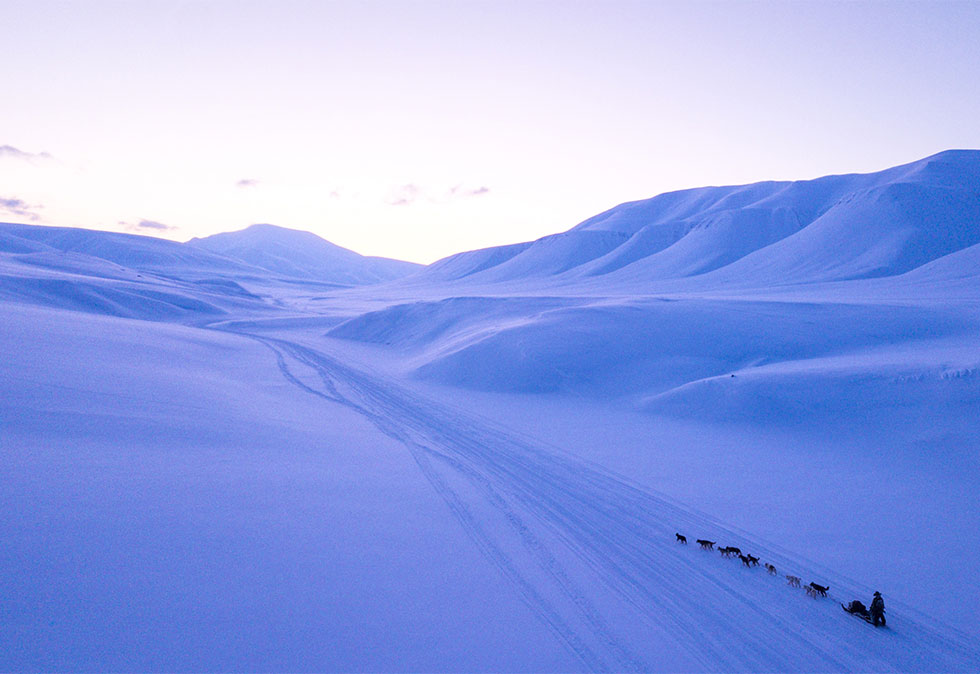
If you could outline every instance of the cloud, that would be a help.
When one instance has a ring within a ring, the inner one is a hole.
[[[463,198],[479,196],[489,193],[490,189],[486,186],[482,186],[475,188],[464,187],[463,185],[456,185],[449,189],[449,198]]]
[[[385,199],[385,202],[394,206],[403,206],[410,205],[416,201],[421,195],[421,189],[413,183],[409,183],[393,188]]]
[[[176,227],[164,224],[159,222],[148,220],[141,220],[137,225],[138,228],[148,229],[163,230],[169,230],[176,229]]]
[[[136,232],[149,230],[158,231],[172,231],[180,228],[151,220],[142,219],[136,223],[132,223],[125,221],[119,221],[118,224],[122,226],[128,231]]]
[[[470,187],[461,183],[448,188],[437,190],[428,190],[413,183],[409,183],[391,189],[384,201],[390,205],[399,206],[411,205],[421,199],[437,204],[443,204],[453,201],[485,195],[490,192],[490,188],[485,186]]]
[[[0,198],[0,211],[20,217],[26,218],[32,221],[36,221],[40,220],[40,216],[33,211],[36,209],[43,208],[43,206],[35,204],[35,205],[28,204],[21,199],[13,198]]]
[[[0,145],[0,158],[6,158],[24,161],[47,160],[53,159],[52,155],[46,152],[34,153],[27,152],[10,145]]]
[[[250,188],[258,186],[259,182],[257,179],[248,178],[239,180],[235,183],[237,187],[242,188]]]

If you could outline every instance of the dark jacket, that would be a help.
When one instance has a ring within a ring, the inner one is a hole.
[[[870,611],[873,615],[875,614],[880,615],[884,613],[884,604],[883,600],[881,596],[875,596],[871,603],[870,607]]]

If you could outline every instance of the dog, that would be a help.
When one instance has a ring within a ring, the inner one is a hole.
[[[816,597],[818,595],[823,597],[827,597],[827,591],[830,589],[829,586],[825,587],[817,584],[813,582],[811,582],[808,587],[812,589],[812,596]]]
[[[807,595],[812,597],[815,598],[817,597],[817,593],[815,589],[810,585],[808,585],[804,587],[804,588]]]
[[[747,558],[749,562],[750,563],[755,566],[758,566],[759,560],[759,558],[751,555],[750,553],[747,557]]]
[[[725,547],[721,547],[717,549],[719,550],[719,551],[724,557],[729,558],[731,557],[732,552],[731,548]]]
[[[687,544],[688,542],[686,536],[682,535],[678,533],[675,533],[676,540],[681,543],[683,544]]]
[[[749,557],[740,554],[738,557],[747,568],[751,568],[751,561]]]
[[[738,547],[730,546],[729,545],[728,549],[732,554],[741,555],[741,551]]]
[[[787,580],[789,585],[795,587],[801,587],[801,580],[799,577],[791,575],[786,575]]]
[[[710,541],[701,539],[697,539],[697,543],[701,546],[702,549],[709,550],[713,549],[715,542]]]
[[[767,562],[764,566],[770,575],[777,575],[777,571],[775,567],[772,565],[768,563]]]

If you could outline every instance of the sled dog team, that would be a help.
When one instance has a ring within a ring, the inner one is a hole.
[[[884,604],[880,592],[876,591],[869,611],[861,602],[855,600],[848,606],[841,605],[845,611],[859,616],[876,626],[885,625],[884,612]],[[747,568],[759,565],[759,558],[749,554],[743,555],[739,548],[732,546],[716,548],[726,559],[736,555]],[[804,587],[807,595],[814,598],[821,597],[826,597],[830,587],[811,582]],[[714,550],[716,542],[703,539],[695,539],[702,550]],[[787,574],[785,577],[791,587],[802,587],[801,577]],[[765,562],[764,567],[770,575],[778,575],[776,568],[771,564]],[[686,536],[675,532],[676,541],[686,545],[688,541]]]

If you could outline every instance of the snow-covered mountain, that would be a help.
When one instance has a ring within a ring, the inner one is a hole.
[[[978,206],[980,153],[957,150],[875,174],[682,191],[616,207],[562,234],[531,242],[459,254],[404,277],[415,267],[355,255],[308,234],[263,226],[182,244],[142,236],[0,224],[0,474],[1,670],[484,671],[976,671],[980,561],[968,539],[980,526],[980,252]],[[884,593],[889,627],[879,631],[841,611],[839,604],[877,591]],[[697,548],[698,538],[736,546],[776,568],[776,574]],[[812,598],[787,582],[787,574],[830,587],[828,597]]]
[[[569,231],[533,242],[460,254],[438,262],[406,281],[417,297],[355,317],[329,331],[330,336],[373,343],[394,344],[413,351],[413,373],[422,379],[479,390],[521,392],[565,391],[606,397],[628,391],[658,400],[661,394],[695,380],[726,374],[773,360],[809,358],[880,343],[904,343],[914,337],[970,336],[975,328],[971,321],[938,320],[932,308],[853,309],[849,304],[872,298],[902,303],[925,294],[951,302],[980,295],[980,151],[950,151],[910,164],[867,175],[832,176],[815,180],[687,190],[623,205],[591,218]],[[819,310],[785,311],[785,301],[810,299],[825,306]],[[746,310],[736,295],[778,304]],[[541,296],[543,300],[515,301],[513,294]],[[483,294],[481,301],[459,299],[459,295]]]
[[[259,299],[268,285],[300,287],[311,291],[374,284],[416,271],[420,265],[381,258],[365,257],[332,244],[311,233],[258,224],[245,230],[181,243],[152,237],[83,229],[0,223],[0,255],[4,255],[4,273],[0,274],[0,297],[72,310],[155,320],[190,319],[265,306]]]
[[[216,234],[208,237],[191,239],[189,245],[241,261],[279,275],[350,285],[363,285],[388,281],[408,275],[422,268],[419,264],[378,257],[366,257],[331,243],[312,233],[265,224],[257,224],[240,231]]]
[[[533,242],[458,254],[432,264],[425,274],[442,279],[465,279],[472,284],[557,277],[566,282],[610,275],[612,281],[642,283],[710,274],[702,283],[764,286],[897,275],[980,241],[980,151],[956,150],[876,173],[835,176],[796,182],[767,182],[741,186],[699,188],[664,194],[647,200],[623,204],[591,218],[564,233],[548,236]]]
[[[94,259],[131,269],[181,275],[201,273],[217,273],[245,275],[260,271],[230,258],[214,254],[204,249],[154,237],[76,228],[52,227],[6,223],[0,223],[0,251],[19,256],[18,260],[40,266],[61,262],[66,265],[92,263]]]

